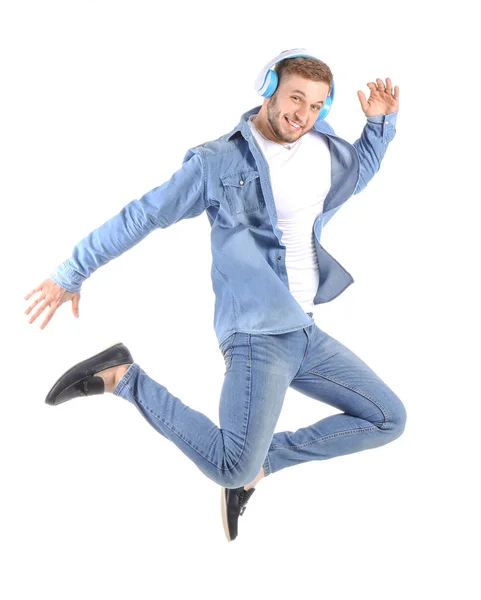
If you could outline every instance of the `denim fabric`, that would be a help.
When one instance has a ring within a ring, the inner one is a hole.
[[[191,408],[146,374],[136,362],[132,364],[119,382],[113,393],[131,402],[157,431],[176,445],[209,478],[223,487],[234,488],[253,482],[263,465],[266,476],[287,467],[308,461],[323,460],[380,446],[390,442],[402,434],[406,420],[406,412],[399,398],[359,357],[314,324],[279,335],[260,335],[235,331],[219,345],[225,361],[225,372],[219,410],[219,427],[201,412]],[[288,386],[314,399],[328,404],[342,411],[296,431],[274,432]]]
[[[195,217],[206,211],[211,227],[212,268],[211,274],[215,300],[214,327],[219,344],[236,332],[246,334],[281,334],[310,326],[313,321],[291,294],[285,262],[286,248],[281,242],[282,233],[277,224],[277,214],[269,176],[269,167],[247,123],[248,118],[261,110],[259,105],[243,114],[238,125],[228,134],[190,149],[185,156],[182,167],[166,182],[128,204],[116,215],[88,235],[73,248],[72,256],[64,261],[50,276],[58,285],[71,292],[80,291],[83,282],[97,269],[135,245],[156,228],[165,228],[183,219]],[[322,228],[349,198],[363,189],[379,168],[389,142],[394,138],[397,113],[368,118],[360,137],[353,145],[338,137],[325,121],[317,121],[313,131],[327,138],[331,155],[331,188],[325,199],[323,210],[313,222],[314,242],[319,268],[319,286],[313,302],[317,304],[331,301],[344,291],[355,279],[320,244]],[[172,260],[172,257],[159,257],[159,260]]]

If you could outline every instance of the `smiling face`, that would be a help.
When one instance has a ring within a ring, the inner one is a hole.
[[[327,83],[310,80],[296,74],[292,74],[282,80],[273,96],[265,100],[255,120],[255,125],[264,136],[271,140],[282,144],[295,142],[313,128],[322,107],[329,93],[329,87]]]

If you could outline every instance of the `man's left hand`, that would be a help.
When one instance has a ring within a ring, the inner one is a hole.
[[[377,77],[376,83],[372,82],[367,84],[370,90],[370,97],[366,100],[365,94],[360,90],[357,92],[363,111],[367,117],[375,116],[383,114],[389,114],[397,112],[399,107],[399,87],[395,86],[393,95],[392,83],[390,78],[386,78],[386,86],[381,79]]]

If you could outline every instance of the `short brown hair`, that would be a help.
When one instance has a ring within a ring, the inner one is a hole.
[[[331,71],[327,64],[317,59],[306,57],[296,57],[285,59],[276,64],[274,68],[278,76],[279,80],[278,87],[284,77],[295,74],[314,81],[321,81],[327,83],[331,91],[333,80],[333,76]]]

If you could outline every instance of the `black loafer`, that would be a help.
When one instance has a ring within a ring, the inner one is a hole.
[[[65,372],[57,381],[46,396],[45,402],[50,405],[57,405],[76,397],[100,394],[105,392],[103,379],[94,374],[106,369],[123,364],[132,364],[134,361],[129,351],[123,343],[119,342],[91,357],[77,364]]]
[[[244,512],[249,499],[255,491],[254,487],[246,491],[243,486],[241,487],[232,489],[226,488],[222,488],[221,501],[221,507],[223,523],[225,534],[228,541],[232,541],[238,536],[238,519]]]

